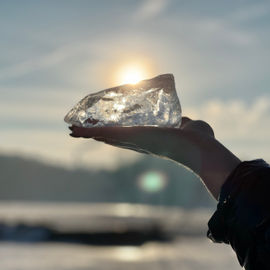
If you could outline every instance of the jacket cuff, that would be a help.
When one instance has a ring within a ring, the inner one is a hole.
[[[248,260],[252,257],[248,254],[254,254],[254,244],[257,240],[257,229],[264,220],[268,219],[269,211],[268,207],[269,203],[269,183],[270,167],[265,161],[261,159],[250,161],[246,161],[239,164],[230,175],[222,187],[218,202],[217,209],[209,221],[208,226],[209,229],[207,235],[213,242],[230,244],[237,254],[238,259],[241,265],[246,265]]]

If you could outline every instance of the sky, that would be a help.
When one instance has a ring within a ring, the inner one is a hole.
[[[244,160],[263,158],[270,161],[270,96],[269,92],[270,80],[270,5],[270,1],[228,0],[224,1],[208,0],[113,0],[46,0],[4,1],[0,2],[0,153],[33,157],[54,164],[59,164],[70,167],[79,166],[93,168],[114,168],[120,164],[138,159],[141,155],[128,151],[122,150],[90,140],[69,138],[67,126],[63,120],[66,113],[82,98],[88,94],[120,84],[119,72],[128,66],[141,66],[145,79],[164,73],[174,73],[177,91],[184,114],[194,119],[203,119],[213,126],[217,138],[234,153]]]

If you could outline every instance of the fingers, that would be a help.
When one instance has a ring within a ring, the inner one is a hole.
[[[133,127],[106,127],[86,128],[73,126],[69,128],[72,132],[70,135],[73,137],[93,138],[93,139],[118,147],[135,151],[140,153],[157,155],[169,158],[173,158],[178,155],[179,150],[184,151],[189,145],[189,135],[184,129],[176,128],[171,128],[151,127],[147,126],[143,127],[139,126]],[[184,121],[188,121],[188,118],[184,118]]]
[[[72,132],[69,136],[75,137],[92,138],[103,141],[103,142],[123,148],[131,149],[138,152],[157,153],[164,152],[163,148],[164,149],[168,148],[168,145],[173,143],[177,141],[178,136],[182,133],[181,129],[173,128],[166,128],[145,126],[143,127],[139,126],[133,127],[107,127],[87,128],[72,126],[70,128]]]
[[[185,126],[188,122],[192,121],[190,118],[186,117],[182,117],[181,125],[180,129],[181,127],[181,129],[185,127]]]
[[[151,153],[153,154],[161,152],[161,149],[166,148],[171,136],[181,129],[171,128],[147,127],[111,127],[89,128],[85,128],[73,126],[70,129],[72,130],[71,137],[77,137],[92,138],[99,141],[102,141],[108,144],[122,148],[127,149],[133,150],[137,152],[144,153]]]
[[[72,132],[69,136],[75,137],[92,138],[97,140],[102,141],[108,144],[127,149],[130,149],[139,152],[157,154],[162,154],[166,156],[175,151],[176,148],[185,143],[188,135],[186,133],[184,129],[178,128],[167,128],[146,126],[124,127],[102,127],[88,128],[73,126],[69,128]],[[187,123],[192,120],[183,116],[183,123]]]
[[[98,129],[100,128],[88,128],[78,127],[73,125],[68,128],[72,131],[70,134],[71,137],[78,137],[91,138],[98,134]]]
[[[145,137],[147,134],[151,134],[155,133],[156,134],[161,133],[165,131],[167,133],[173,133],[177,132],[178,128],[168,128],[156,127],[146,126],[124,127],[96,127],[90,128],[80,127],[72,125],[68,128],[72,131],[70,135],[70,136],[75,137],[91,138],[96,137],[110,138],[114,138],[120,141],[125,138],[134,137],[135,137],[144,133]],[[182,119],[182,123],[180,128],[183,128],[188,122],[192,121],[191,119],[187,117],[183,117]]]
[[[120,137],[121,133],[128,135],[129,131],[132,128],[128,127],[101,127],[87,128],[74,126],[70,126],[72,127],[69,127],[72,132],[70,135],[70,136],[75,137],[92,138],[96,137],[96,138],[100,137],[107,138],[112,138],[116,137],[116,138]]]
[[[70,128],[72,132],[69,136],[76,137],[90,138],[99,137],[106,138],[115,140],[120,141],[129,141],[142,136],[147,137],[159,134],[165,131],[166,130],[172,130],[169,128],[147,127],[143,127],[139,126],[135,127],[104,127],[90,128],[86,128],[74,126],[70,127]]]
[[[151,153],[147,151],[138,147],[137,145],[129,143],[125,143],[117,141],[110,139],[100,137],[92,138],[97,141],[103,142],[112,146],[118,147],[124,149],[132,150],[141,153],[145,154],[149,154]]]
[[[199,156],[198,151],[198,146],[208,144],[210,136],[214,136],[212,129],[208,124],[202,121],[194,121],[187,117],[182,117],[182,124],[180,128],[168,128],[145,126],[123,127],[103,127],[87,128],[74,126],[70,127],[71,132],[70,136],[75,137],[91,138],[120,148],[127,149],[146,154],[152,154],[172,159],[185,164],[190,164],[195,156]]]
[[[200,120],[196,120],[188,121],[190,120],[185,120],[183,124],[181,126],[181,130],[187,132],[187,134],[191,135],[192,134],[197,134],[198,137],[200,135],[214,137],[214,132],[212,128],[207,122]]]

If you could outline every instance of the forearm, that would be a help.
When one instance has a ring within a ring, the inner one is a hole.
[[[202,152],[202,165],[200,170],[199,175],[204,183],[215,199],[218,199],[221,189],[226,180],[231,173],[241,162],[239,158],[237,157],[218,141],[214,140],[211,144],[206,147],[203,147]]]
[[[207,188],[216,200],[217,200],[222,186],[230,174],[237,166],[241,161],[231,152],[218,141],[213,137],[205,137],[201,136],[192,138],[192,140],[186,140],[183,137],[178,143],[178,147],[179,151],[174,151],[177,153],[173,155],[172,159],[188,167],[200,177]]]

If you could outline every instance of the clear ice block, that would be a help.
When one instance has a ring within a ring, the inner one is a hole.
[[[150,79],[141,81],[135,84],[127,84],[107,89],[87,96],[74,106],[64,118],[65,122],[72,125],[89,128],[93,127],[114,126],[147,126],[170,127],[180,127],[181,123],[181,106],[175,88],[174,78],[172,74],[164,74]]]

